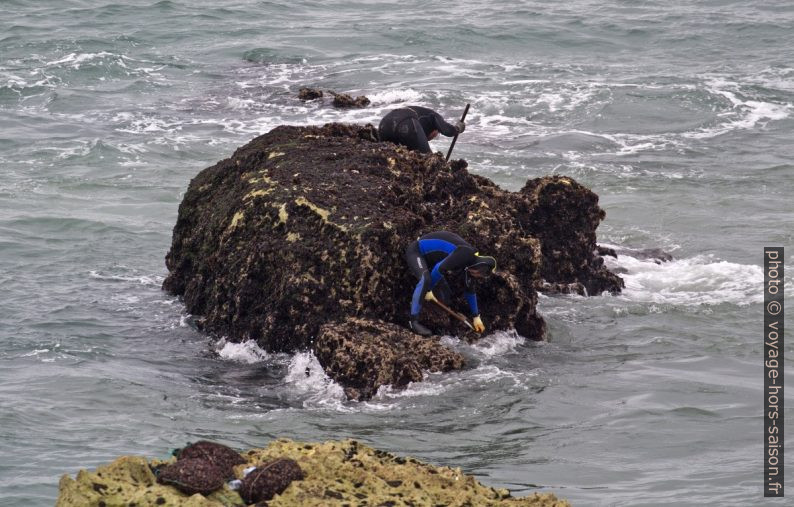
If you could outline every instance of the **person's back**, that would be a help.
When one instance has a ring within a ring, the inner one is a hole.
[[[465,124],[459,121],[454,125],[448,123],[437,113],[431,109],[419,106],[408,106],[390,111],[381,121],[379,125],[379,136],[381,141],[390,141],[407,147],[412,150],[419,151],[423,153],[433,153],[428,143],[439,133],[451,138],[465,129]]]

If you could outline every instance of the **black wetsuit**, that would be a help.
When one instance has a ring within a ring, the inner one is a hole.
[[[421,309],[421,305],[427,292],[436,288],[440,289],[439,294],[435,294],[440,301],[448,302],[449,296],[449,288],[444,277],[456,273],[477,262],[476,252],[472,246],[456,234],[445,231],[440,231],[427,234],[410,244],[405,250],[405,259],[413,273],[419,279],[413,294],[411,308],[411,317],[416,319]],[[479,314],[476,296],[468,275],[466,279],[465,295],[472,317]]]
[[[409,106],[389,112],[381,121],[379,125],[379,136],[381,141],[389,141],[406,146],[412,150],[428,153],[432,152],[428,142],[428,136],[435,130],[448,137],[454,137],[458,132],[456,126],[449,124],[436,112],[428,108],[417,106]]]

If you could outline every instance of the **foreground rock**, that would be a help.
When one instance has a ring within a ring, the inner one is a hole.
[[[465,160],[446,163],[440,154],[424,155],[378,139],[374,127],[331,124],[321,127],[279,127],[237,150],[231,157],[201,172],[192,180],[182,202],[166,262],[169,272],[163,288],[184,298],[187,308],[204,330],[237,341],[252,339],[267,351],[313,350],[330,376],[346,388],[347,396],[362,399],[372,395],[381,384],[403,384],[417,379],[422,369],[444,371],[463,367],[463,360],[434,339],[422,342],[405,329],[410,296],[416,282],[402,260],[405,247],[423,233],[444,228],[459,234],[483,253],[496,257],[499,272],[477,288],[481,312],[489,331],[514,330],[526,338],[542,340],[546,325],[536,311],[537,289],[595,294],[620,291],[622,280],[606,269],[596,250],[596,228],[604,216],[595,194],[569,178],[556,176],[531,180],[518,192],[506,192],[487,179],[468,172]],[[461,324],[428,303],[421,320],[438,334],[463,334]],[[462,298],[456,302],[458,310],[466,310]]]
[[[512,498],[508,490],[487,487],[456,469],[426,464],[412,458],[397,457],[351,440],[310,444],[278,439],[263,449],[254,449],[241,454],[246,462],[236,466],[233,471],[238,479],[243,479],[243,470],[254,465],[263,470],[263,464],[295,463],[302,473],[287,481],[288,485],[266,502],[269,507],[289,506],[430,505],[516,506],[561,507],[569,505],[567,501],[557,499],[553,494],[535,494],[521,498]],[[226,507],[247,505],[242,497],[226,483],[219,489],[207,495],[182,493],[173,486],[158,483],[153,469],[161,468],[166,462],[138,457],[125,456],[92,472],[81,470],[74,479],[65,474],[60,480],[57,507],[136,505],[140,507],[155,506]]]

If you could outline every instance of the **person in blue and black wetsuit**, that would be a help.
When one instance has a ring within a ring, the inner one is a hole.
[[[472,246],[456,234],[445,231],[437,231],[422,236],[406,247],[405,258],[412,272],[418,279],[412,298],[410,314],[410,328],[416,333],[426,337],[433,333],[418,321],[423,300],[432,300],[435,296],[432,291],[436,289],[440,300],[449,300],[450,290],[445,277],[452,275],[465,275],[465,295],[473,321],[475,331],[482,333],[485,327],[480,318],[476,295],[473,289],[472,278],[486,278],[496,269],[496,260],[492,257],[479,255]]]
[[[465,124],[461,121],[457,121],[455,125],[449,124],[436,112],[428,108],[417,106],[408,106],[391,111],[382,119],[379,125],[379,137],[381,141],[389,141],[406,146],[410,149],[424,153],[432,153],[428,141],[433,139],[440,133],[449,138],[465,131]]]

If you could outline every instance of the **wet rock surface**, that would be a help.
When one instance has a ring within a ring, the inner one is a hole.
[[[166,263],[170,273],[163,288],[183,297],[188,311],[199,318],[200,328],[236,342],[254,338],[265,351],[313,350],[330,376],[346,388],[348,396],[364,399],[385,383],[403,384],[418,378],[416,368],[445,370],[463,367],[463,360],[435,341],[423,344],[406,330],[409,301],[416,282],[402,259],[407,244],[426,232],[444,229],[460,234],[480,252],[497,258],[498,272],[477,287],[480,310],[489,332],[514,329],[523,336],[537,341],[544,338],[545,323],[536,310],[537,290],[571,285],[590,295],[620,291],[623,281],[605,268],[597,250],[595,229],[604,216],[596,194],[569,178],[558,176],[532,179],[518,192],[504,191],[488,179],[469,173],[463,159],[446,163],[440,154],[425,155],[388,142],[378,142],[375,127],[331,124],[320,127],[279,127],[241,147],[229,158],[199,173],[191,182],[180,208]],[[433,305],[425,303],[421,320],[437,334],[464,334],[459,323]],[[466,311],[458,280],[451,279],[455,310]],[[425,349],[408,362],[404,349]]]
[[[534,494],[524,497],[513,497],[508,490],[487,487],[457,468],[430,465],[409,457],[402,457],[372,448],[353,440],[305,443],[279,439],[262,449],[255,449],[242,453],[245,463],[236,466],[233,471],[238,480],[256,485],[260,481],[275,487],[269,499],[241,496],[244,486],[237,492],[227,482],[211,494],[185,493],[172,486],[157,482],[151,468],[175,463],[174,459],[165,462],[138,457],[120,457],[111,464],[101,466],[92,472],[81,470],[74,479],[65,474],[60,481],[56,507],[131,505],[143,507],[164,505],[182,507],[234,507],[254,504],[275,507],[298,506],[389,505],[442,505],[562,507],[571,505],[552,494]],[[261,478],[257,479],[256,470],[244,477],[244,469],[256,466]]]
[[[329,375],[345,387],[345,393],[349,399],[361,400],[370,398],[381,385],[404,386],[411,382],[422,381],[423,371],[442,372],[463,368],[464,358],[458,353],[442,345],[438,338],[425,338],[417,335],[403,327],[381,321],[351,318],[341,323],[333,322],[321,326],[314,347],[314,353]]]

